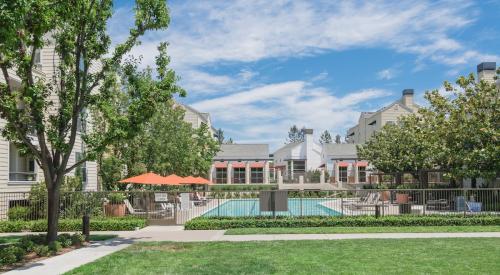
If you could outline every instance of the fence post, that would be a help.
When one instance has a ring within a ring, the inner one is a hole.
[[[464,206],[463,204],[464,217],[466,216],[467,204],[467,199],[466,194],[467,196],[467,192],[464,186],[463,190]]]
[[[341,216],[344,216],[344,210],[343,197],[343,193],[341,196]]]
[[[299,191],[300,197],[300,215],[302,218],[303,214],[303,195],[302,191]]]
[[[82,221],[82,233],[85,237],[85,241],[88,242],[90,241],[90,218],[88,214],[86,212],[83,216]]]
[[[217,194],[217,215],[220,216],[220,194]]]
[[[426,213],[426,191],[425,189],[421,191],[423,192],[422,197],[423,201],[422,202],[423,208],[423,212],[422,212],[425,217]]]

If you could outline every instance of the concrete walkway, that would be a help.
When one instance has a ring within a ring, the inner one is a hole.
[[[96,242],[87,247],[71,251],[62,255],[46,259],[6,273],[7,274],[61,274],[82,265],[96,260],[107,255],[127,247],[135,242],[162,241],[187,242],[222,241],[229,241],[233,242],[246,241],[264,241],[287,240],[330,240],[353,239],[396,239],[419,238],[468,238],[489,237],[500,238],[500,232],[440,233],[379,233],[357,234],[285,234],[241,235],[224,235],[225,230],[208,230],[184,231],[183,226],[149,226],[145,228],[137,231],[115,232],[106,232],[109,234],[115,234],[120,237],[108,241]],[[94,234],[105,234],[102,232],[94,232]]]

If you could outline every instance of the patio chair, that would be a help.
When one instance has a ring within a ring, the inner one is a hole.
[[[380,198],[380,194],[378,193],[372,193],[373,195],[368,198],[367,201],[364,202],[354,203],[350,205],[352,208],[359,209],[367,207],[374,207],[381,204],[379,202]]]
[[[433,210],[448,210],[450,207],[449,203],[447,199],[437,199],[435,200],[427,200],[426,205],[426,209]]]
[[[364,203],[370,200],[372,200],[371,199],[375,193],[371,192],[361,197],[356,200],[348,201],[342,201],[343,205],[347,205],[347,206],[359,203]]]
[[[203,206],[207,204],[207,200],[206,198],[201,196],[197,193],[194,193],[191,200],[195,206]]]
[[[134,208],[128,199],[125,199],[124,202],[126,207],[128,211],[131,215],[141,215],[154,214],[158,214],[162,212],[160,211],[146,211],[142,209],[138,209]]]

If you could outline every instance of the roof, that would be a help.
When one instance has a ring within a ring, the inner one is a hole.
[[[278,149],[273,153],[273,155],[280,151],[281,151],[293,148],[305,142],[293,142],[291,143],[285,144],[285,145]]]
[[[327,156],[329,158],[336,158],[340,159],[349,158],[357,158],[357,153],[356,144],[343,143],[341,144],[324,144],[323,147],[323,151]]]
[[[217,154],[214,159],[217,160],[266,160],[270,159],[269,154],[269,144],[221,144],[220,150]]]

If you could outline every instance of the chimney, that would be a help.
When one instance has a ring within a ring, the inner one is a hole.
[[[312,159],[314,153],[313,150],[314,145],[313,136],[313,129],[304,129],[304,138],[305,148],[306,166],[306,170],[311,170],[314,164],[315,166],[314,159]]]
[[[496,82],[494,78],[496,74],[496,62],[484,62],[477,65],[478,81],[479,81],[483,80],[492,83]]]
[[[412,108],[413,106],[413,100],[414,90],[412,89],[404,89],[402,93],[402,103],[404,106]]]

